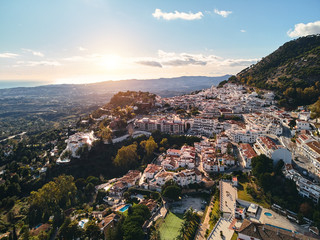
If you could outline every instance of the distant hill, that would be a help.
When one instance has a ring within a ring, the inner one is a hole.
[[[73,124],[78,120],[80,116],[86,116],[93,111],[109,102],[112,96],[119,91],[125,92],[129,90],[154,93],[164,97],[169,97],[183,94],[209,87],[213,85],[218,85],[221,81],[229,79],[230,75],[218,77],[204,77],[200,76],[171,78],[164,78],[148,80],[135,80],[111,81],[89,84],[72,84],[50,85],[35,87],[22,87],[16,88],[0,89],[0,139],[26,131],[29,133],[39,132],[50,129]],[[125,104],[131,99],[126,99]]]
[[[293,40],[286,43],[257,63],[243,70],[234,77],[231,78],[230,81],[236,81],[255,87],[273,90],[277,93],[280,99],[280,105],[287,106],[307,105],[315,102],[320,95],[320,35],[311,35]]]
[[[144,80],[138,80],[134,79],[130,80],[114,81],[109,81],[87,84],[70,84],[48,85],[33,87],[25,87],[4,89],[0,89],[0,97],[11,96],[36,96],[67,95],[71,97],[80,94],[83,96],[90,95],[97,95],[107,93],[115,93],[119,91],[125,91],[129,90],[134,91],[149,91],[165,97],[189,92],[209,87],[213,85],[218,85],[222,81],[227,79],[232,75],[226,75],[218,77],[192,76],[185,76],[173,78],[164,78]]]

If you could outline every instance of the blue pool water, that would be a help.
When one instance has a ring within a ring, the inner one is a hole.
[[[126,205],[120,209],[119,210],[120,212],[124,212],[132,205],[128,204]]]
[[[90,220],[86,219],[84,219],[82,220],[77,224],[82,228],[84,228],[84,225]]]
[[[271,213],[267,212],[266,212],[263,214],[269,217],[273,216],[272,215]]]
[[[273,225],[269,224],[265,224],[279,229],[281,229],[289,232],[293,232],[293,231],[285,228],[280,227]],[[298,234],[298,232],[294,231],[295,232],[294,233]]]

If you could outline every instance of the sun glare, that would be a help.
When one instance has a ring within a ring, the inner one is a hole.
[[[113,55],[105,55],[107,56],[103,56],[101,60],[99,65],[100,65],[104,68],[110,70],[118,69],[120,66],[121,62],[121,58],[119,56]]]

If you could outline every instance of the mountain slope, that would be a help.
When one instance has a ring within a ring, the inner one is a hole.
[[[310,104],[316,101],[320,93],[320,35],[309,35],[311,36],[302,37],[284,44],[275,51],[261,60],[256,64],[249,67],[243,70],[234,77],[231,77],[230,81],[237,81],[252,86],[260,88],[274,90],[280,98],[280,104],[284,106],[295,106],[305,104]]]

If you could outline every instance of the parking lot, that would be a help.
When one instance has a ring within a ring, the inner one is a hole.
[[[186,195],[179,201],[174,203],[170,206],[172,212],[182,214],[188,209],[191,207],[196,211],[199,212],[203,212],[207,203],[201,198],[199,197],[194,197],[186,196]]]

